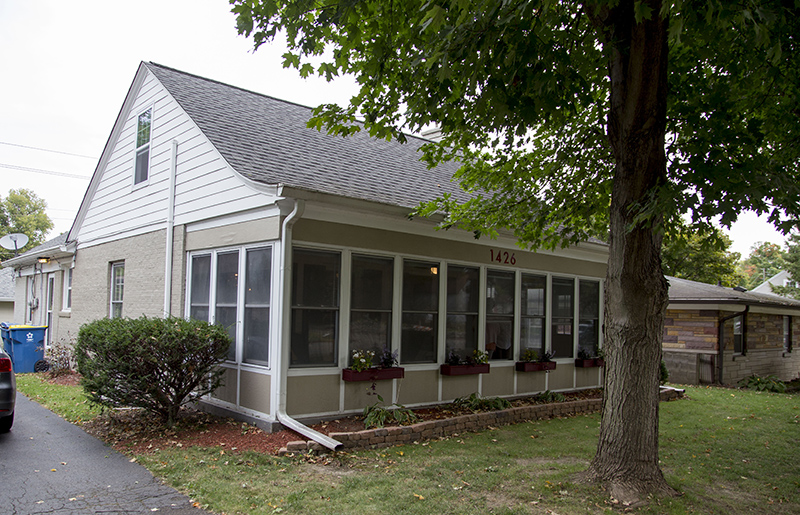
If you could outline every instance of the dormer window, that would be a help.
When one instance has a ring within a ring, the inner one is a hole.
[[[149,171],[149,163],[151,132],[151,128],[152,108],[149,108],[138,116],[137,124],[135,162],[134,185],[148,181]]]

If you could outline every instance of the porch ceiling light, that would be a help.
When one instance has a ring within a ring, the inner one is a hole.
[[[42,264],[46,264],[50,262],[50,258],[48,257],[38,257],[37,260],[38,263]]]

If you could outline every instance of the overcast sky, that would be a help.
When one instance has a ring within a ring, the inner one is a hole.
[[[30,188],[47,201],[48,213],[56,225],[51,237],[69,229],[140,61],[148,61],[312,107],[324,102],[346,103],[356,87],[347,77],[330,84],[321,79],[301,80],[294,69],[283,70],[280,45],[263,46],[254,54],[251,42],[236,34],[235,19],[226,0],[153,0],[121,1],[99,0],[0,0],[0,177],[0,196],[6,196],[9,189]],[[784,238],[767,224],[748,214],[732,228],[733,250],[748,256],[751,245],[762,240],[783,244]]]

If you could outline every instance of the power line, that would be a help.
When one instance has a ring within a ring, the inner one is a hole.
[[[61,172],[52,171],[34,168],[24,167],[10,164],[0,163],[0,168],[6,168],[16,170],[26,171],[28,172],[45,174],[70,178],[82,179],[87,180],[91,179],[91,177],[76,174],[72,174]]]
[[[83,158],[89,159],[96,160],[96,157],[83,155],[61,151],[41,148],[37,147],[23,145],[0,141],[0,144],[5,145],[11,146],[42,151]]]

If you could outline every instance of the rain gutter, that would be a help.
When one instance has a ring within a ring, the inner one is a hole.
[[[293,211],[283,220],[281,235],[281,255],[280,288],[283,306],[280,342],[276,349],[277,353],[276,360],[278,364],[278,402],[277,417],[279,422],[284,426],[295,431],[332,450],[339,450],[344,447],[342,443],[308,427],[291,417],[286,412],[289,359],[291,307],[289,300],[291,295],[291,284],[288,279],[291,275],[292,254],[291,249],[292,240],[291,233],[292,227],[296,220],[301,217],[304,209],[304,201],[297,198],[294,202]]]

